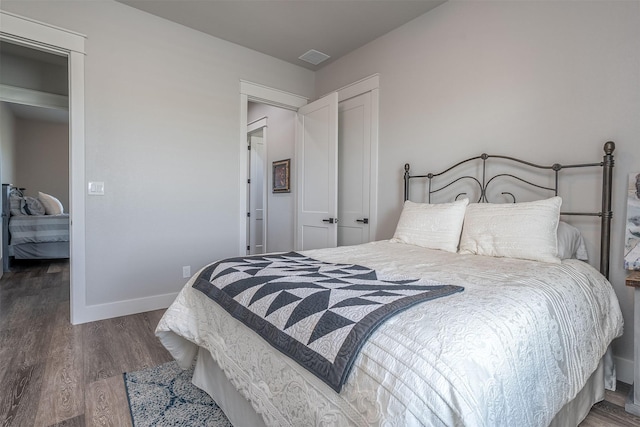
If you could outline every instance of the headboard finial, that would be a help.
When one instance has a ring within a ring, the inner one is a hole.
[[[409,198],[409,183],[410,175],[409,173],[410,167],[409,163],[405,163],[404,168],[404,201],[407,201]]]
[[[615,149],[615,144],[613,141],[609,141],[604,144],[604,150],[607,155],[611,155]]]

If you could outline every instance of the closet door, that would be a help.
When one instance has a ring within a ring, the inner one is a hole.
[[[339,103],[338,109],[339,113],[338,120],[339,135],[338,150],[338,216],[340,220],[338,224],[338,246],[354,245],[369,242],[370,196],[371,142],[372,135],[371,91]]]
[[[296,130],[296,171],[297,203],[296,250],[304,250],[337,246],[337,228],[338,214],[337,210],[338,158],[338,93],[333,93],[299,109]]]
[[[250,159],[249,206],[249,254],[253,255],[258,254],[262,254],[266,252],[266,228],[265,219],[266,197],[265,166],[266,162],[265,147],[262,136],[250,135]]]

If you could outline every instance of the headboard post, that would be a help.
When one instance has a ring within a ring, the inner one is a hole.
[[[407,201],[409,198],[409,181],[410,175],[409,170],[410,172],[410,166],[407,162],[404,166],[404,171],[405,169],[404,176],[404,201]]]
[[[600,271],[608,280],[609,276],[611,225],[612,215],[612,176],[614,164],[613,152],[615,149],[615,142],[609,141],[604,144],[604,150],[605,154],[603,158],[602,211],[601,224],[601,242]]]
[[[1,197],[2,209],[2,231],[3,229],[2,238],[2,250],[3,268],[2,266],[4,272],[9,271],[9,253],[8,249],[9,241],[9,218],[10,214],[9,199],[9,194],[11,190],[11,184],[2,184],[2,193]]]

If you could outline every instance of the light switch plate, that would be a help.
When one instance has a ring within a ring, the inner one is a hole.
[[[104,182],[89,182],[88,185],[88,194],[91,195],[104,195]]]

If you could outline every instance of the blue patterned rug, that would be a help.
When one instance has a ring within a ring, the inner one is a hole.
[[[190,426],[231,427],[231,423],[210,396],[193,385],[191,381],[193,370],[182,370],[174,361],[159,366],[135,372],[123,374],[131,414],[134,427],[161,426]]]

